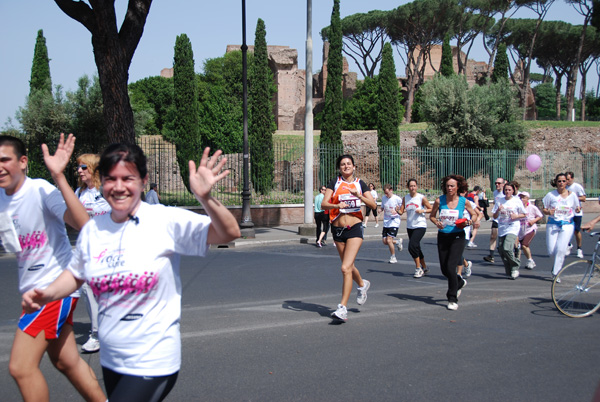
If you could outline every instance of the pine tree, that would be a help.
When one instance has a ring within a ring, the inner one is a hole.
[[[341,126],[342,122],[342,106],[343,102],[342,81],[343,64],[342,51],[342,33],[340,15],[340,0],[334,0],[329,33],[329,48],[327,64],[327,80],[325,93],[324,106],[322,113],[322,119],[320,141],[321,146],[326,145],[329,152],[326,151],[321,154],[320,172],[319,177],[322,184],[330,179],[334,175],[337,168],[335,164],[336,155],[333,152],[338,146],[341,152],[342,144]]]
[[[198,86],[194,69],[194,60],[191,42],[185,33],[176,37],[174,53],[174,96],[175,110],[174,129],[168,139],[175,143],[177,158],[182,178],[189,191],[189,169],[188,164],[189,160],[198,160],[203,150],[199,130],[199,119]]]
[[[273,187],[274,171],[273,136],[276,128],[273,112],[273,106],[272,97],[276,90],[271,70],[268,64],[268,58],[265,22],[259,18],[256,25],[254,48],[254,58],[250,69],[249,90],[249,123],[248,130],[251,152],[251,174],[255,191],[262,194],[268,194]]]
[[[453,67],[452,49],[450,45],[450,35],[446,34],[443,41],[442,50],[441,63],[440,68],[440,72],[442,75],[447,77],[455,74]]]
[[[389,183],[395,186],[400,179],[401,161],[399,157],[398,148],[400,144],[400,138],[399,127],[400,123],[399,94],[399,85],[396,77],[395,64],[393,58],[393,52],[390,43],[386,43],[383,48],[381,65],[379,73],[379,88],[377,101],[378,109],[378,116],[377,122],[379,154],[380,179],[382,184]]]
[[[507,49],[506,44],[501,43],[498,47],[496,56],[494,62],[494,68],[491,79],[493,83],[496,83],[503,79],[508,80],[508,74],[509,64],[507,54]]]
[[[30,95],[37,90],[43,90],[52,93],[52,85],[50,71],[48,52],[46,44],[46,40],[43,34],[43,30],[39,29],[34,50],[34,54],[31,72],[30,87]]]

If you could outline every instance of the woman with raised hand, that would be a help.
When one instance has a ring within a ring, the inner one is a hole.
[[[347,305],[352,289],[352,281],[356,282],[358,286],[357,304],[362,305],[367,301],[367,291],[370,286],[370,282],[363,279],[355,265],[355,260],[363,241],[362,213],[361,208],[363,203],[368,208],[375,209],[377,206],[365,182],[355,176],[355,166],[353,157],[349,155],[343,155],[337,158],[336,165],[340,171],[338,177],[331,180],[327,187],[324,198],[321,204],[322,208],[330,210],[331,232],[342,263],[341,268],[343,277],[342,298],[336,310],[332,314],[332,318],[342,321],[347,321]]]
[[[447,309],[452,310],[458,310],[458,297],[468,282],[458,275],[457,271],[465,245],[465,234],[464,227],[469,224],[479,228],[479,216],[464,197],[459,196],[459,193],[467,191],[468,185],[463,176],[457,175],[450,175],[442,178],[442,188],[443,194],[435,200],[430,215],[430,220],[438,227],[437,245],[441,271],[448,281],[448,290],[446,295],[448,300]],[[465,209],[473,216],[476,216],[475,220],[467,220],[462,217]]]
[[[112,144],[103,152],[98,168],[102,181],[104,196],[112,208],[110,213],[96,217],[86,224],[80,233],[71,263],[56,280],[45,289],[33,289],[22,295],[25,309],[35,310],[47,303],[69,294],[86,282],[91,286],[99,306],[99,321],[100,359],[108,400],[147,401],[162,401],[175,384],[181,364],[181,343],[179,326],[181,311],[181,281],[179,271],[180,255],[205,256],[210,244],[224,244],[240,236],[238,222],[225,206],[211,196],[211,189],[230,172],[221,170],[226,162],[224,157],[217,163],[221,150],[209,158],[209,149],[205,148],[199,167],[189,161],[190,188],[208,215],[203,215],[173,207],[146,204],[141,201],[141,194],[148,180],[146,158],[139,146],[131,144]]]

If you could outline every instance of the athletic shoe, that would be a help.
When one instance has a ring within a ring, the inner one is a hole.
[[[316,244],[316,245],[318,248],[322,248],[322,246],[321,242],[317,241]]]
[[[510,275],[513,280],[516,280],[519,276],[519,271],[517,270],[515,270],[511,272],[511,275]]]
[[[468,248],[476,248],[478,247],[475,243],[471,242],[470,241],[467,245]]]
[[[379,226],[379,224],[377,224],[373,227],[378,228]]]
[[[367,226],[367,225],[363,223],[362,226],[364,228],[368,227]]]
[[[322,246],[327,246],[327,244],[325,240],[324,239],[321,243]]]
[[[560,278],[557,278],[556,281],[557,283],[561,283],[561,282]],[[557,275],[552,275],[552,279],[554,282],[554,280],[556,276]]]
[[[491,263],[494,263],[494,257],[492,256],[485,256],[483,257],[484,261]]]
[[[87,341],[81,348],[83,352],[90,353],[94,353],[99,351],[100,347],[99,341],[95,336],[91,335],[90,335],[88,340]]]
[[[449,302],[447,306],[447,309],[450,310],[456,311],[458,308],[458,304],[454,302]]]
[[[457,294],[457,298],[460,297],[461,294],[463,289],[467,286],[467,282],[466,280],[461,278],[463,281],[463,282],[462,286],[458,289]]]
[[[569,244],[567,248],[567,255],[570,255],[573,247],[573,245],[569,243]]]
[[[577,251],[577,257],[583,259],[584,257],[582,249],[578,248]]]
[[[421,267],[417,267],[414,274],[414,278],[420,278],[424,276],[424,272]]]
[[[397,263],[397,259],[396,259],[395,255],[391,255],[393,256],[390,256],[389,263],[393,264]]]
[[[427,268],[423,268],[423,276],[428,275],[429,271],[429,269]]]
[[[338,303],[338,307],[336,311],[331,314],[332,319],[336,319],[344,322],[347,321],[347,311],[346,306],[344,306]]]
[[[404,250],[403,249],[403,239],[401,238],[397,240],[396,245],[397,249],[400,251]]]
[[[370,281],[366,280],[363,279],[364,286],[361,288],[357,288],[358,293],[357,294],[357,298],[356,300],[357,304],[362,305],[366,302],[367,298],[367,292],[370,287]],[[344,309],[345,311],[345,306]]]
[[[526,266],[526,268],[532,270],[536,265],[536,264],[533,259],[528,259]]]
[[[466,266],[465,267],[464,271],[465,277],[470,277],[472,273],[472,262],[470,261],[468,261]]]

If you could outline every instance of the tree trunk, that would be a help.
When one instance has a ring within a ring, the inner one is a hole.
[[[561,114],[561,93],[560,89],[562,84],[562,75],[564,74],[558,74],[555,69],[556,79],[556,119],[558,122],[561,118],[560,116]]]

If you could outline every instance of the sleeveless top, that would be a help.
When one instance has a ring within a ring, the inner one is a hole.
[[[439,218],[443,225],[443,229],[439,229],[439,232],[446,233],[457,233],[465,230],[460,228],[455,226],[455,221],[462,218],[464,213],[465,209],[466,198],[461,196],[459,198],[458,204],[456,208],[452,209],[448,208],[445,194],[440,197],[440,203],[439,210],[440,218]]]
[[[364,189],[368,188],[366,184],[358,178],[351,182],[346,182],[340,177],[331,181],[327,187],[333,190],[333,194],[329,202],[333,204],[338,204],[341,202],[345,202],[348,206],[348,208],[340,209],[329,209],[330,222],[334,222],[342,213],[351,215],[363,220],[363,215],[361,209],[362,201],[358,198],[351,194],[349,190],[350,186],[354,187],[358,190],[359,194],[363,194]]]

